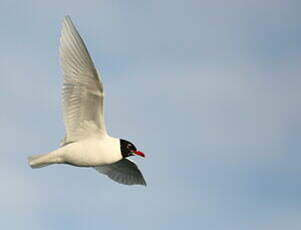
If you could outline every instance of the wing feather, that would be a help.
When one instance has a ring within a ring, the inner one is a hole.
[[[106,133],[103,110],[103,99],[104,97],[103,86],[93,62],[83,41],[76,29],[69,16],[66,16],[63,22],[63,24],[60,41],[60,62],[64,77],[62,90],[63,104],[63,114],[66,131],[65,143],[75,141],[84,135],[88,135],[96,130],[96,128],[102,133]]]
[[[146,183],[144,178],[141,172],[135,163],[127,159],[123,159],[115,163],[108,165],[94,167],[97,171],[108,176],[111,179],[119,183],[127,185],[142,185],[146,186]]]

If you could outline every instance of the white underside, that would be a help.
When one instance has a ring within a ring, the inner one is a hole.
[[[122,159],[122,155],[120,149],[120,143],[119,139],[111,137],[107,135],[100,137],[99,135],[95,135],[83,140],[69,144],[49,153],[31,157],[29,158],[29,162],[32,167],[42,167],[51,164],[70,164],[75,166],[84,167],[90,167],[106,165],[114,163]]]

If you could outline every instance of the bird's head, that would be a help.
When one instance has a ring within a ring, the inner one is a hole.
[[[143,152],[137,151],[136,147],[135,146],[135,145],[130,142],[126,140],[120,139],[120,147],[121,153],[123,157],[124,158],[137,155],[138,156],[145,157],[145,154]]]

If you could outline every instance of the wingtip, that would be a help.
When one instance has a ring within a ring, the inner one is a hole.
[[[143,182],[142,180],[141,185],[147,187],[147,184],[144,178],[143,177]]]
[[[63,27],[67,27],[65,26],[69,27],[73,25],[73,23],[70,16],[69,15],[65,15],[67,16],[64,16],[63,23]]]
[[[71,19],[70,15],[65,15],[64,18],[64,20],[71,20]]]

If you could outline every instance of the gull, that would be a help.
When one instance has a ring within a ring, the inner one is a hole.
[[[102,80],[100,75],[95,67],[84,42],[79,34],[70,17],[65,16],[63,23],[60,41],[60,62],[64,78],[62,90],[63,110],[63,117],[66,131],[66,135],[63,139],[59,148],[49,153],[33,155],[28,157],[29,165],[33,168],[39,168],[55,164],[65,164],[80,167],[91,167],[115,181],[122,184],[129,185],[146,185],[145,179],[136,164],[127,158],[133,156],[138,156],[145,157],[144,153],[137,150],[134,144],[127,140],[113,137],[109,135],[105,127],[103,104],[104,96],[104,92]]]

